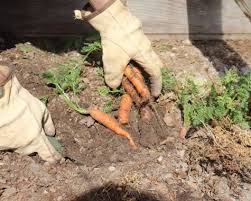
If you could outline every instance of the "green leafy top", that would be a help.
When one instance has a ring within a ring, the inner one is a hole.
[[[84,83],[80,83],[81,65],[81,61],[72,59],[67,62],[59,65],[55,68],[47,71],[42,74],[42,76],[46,82],[46,84],[53,85],[56,87],[57,93],[61,93],[61,89],[65,92],[69,91],[73,91],[74,95],[75,95],[81,91],[84,87]]]
[[[167,68],[163,68],[161,69],[162,77],[163,86],[162,91],[163,93],[170,92],[168,91],[174,90],[174,88],[176,84],[177,81],[176,81],[174,76],[172,75],[171,71]]]
[[[250,118],[248,115],[248,106],[251,89],[251,70],[241,76],[235,68],[229,69],[231,70],[226,70],[225,74],[221,75],[213,84],[208,82],[205,87],[210,89],[208,93],[200,93],[201,89],[200,86],[190,79],[186,80],[184,84],[178,83],[179,87],[176,93],[179,98],[179,104],[183,112],[184,126],[189,127],[190,125],[197,126],[207,123],[212,119],[219,120],[226,117],[230,118],[234,123],[246,128],[250,126]]]
[[[85,43],[84,44],[84,45],[81,50],[81,53],[89,55],[90,54],[93,52],[98,51],[96,50],[101,50],[102,48],[100,41],[93,41],[95,42]]]
[[[86,114],[88,113],[85,109],[80,107],[77,103],[70,99],[70,98],[67,93],[69,91],[73,91],[74,95],[75,95],[81,91],[84,87],[84,83],[80,82],[81,67],[81,61],[72,59],[67,62],[63,64],[58,65],[57,68],[51,69],[43,73],[42,76],[46,83],[46,84],[51,85],[55,88],[55,90],[58,94],[62,95],[65,101],[69,107],[78,112],[82,114]]]
[[[118,96],[124,93],[123,87],[122,89],[121,87],[114,89],[110,89],[109,87],[105,86],[101,86],[97,88],[98,91],[100,95],[104,96],[108,96],[110,94],[116,96]]]

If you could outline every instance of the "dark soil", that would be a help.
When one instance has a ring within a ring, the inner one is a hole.
[[[246,201],[251,200],[251,186],[241,173],[245,170],[227,171],[219,168],[217,173],[215,166],[205,167],[202,161],[212,159],[205,155],[204,149],[216,153],[208,141],[208,135],[204,138],[193,138],[183,141],[178,138],[178,134],[181,124],[180,112],[170,109],[171,104],[167,97],[163,96],[148,109],[149,113],[146,119],[135,107],[131,113],[130,122],[126,127],[139,146],[139,150],[132,150],[127,140],[115,134],[103,126],[93,121],[90,117],[81,115],[67,108],[62,98],[53,94],[53,89],[46,86],[40,76],[42,72],[72,58],[82,59],[82,55],[75,51],[70,51],[63,53],[53,53],[47,49],[41,49],[31,44],[20,44],[15,47],[2,50],[0,54],[0,63],[12,67],[21,84],[37,97],[50,95],[47,106],[52,115],[57,131],[57,138],[64,147],[64,155],[67,159],[59,164],[51,165],[40,160],[38,156],[21,156],[14,153],[4,152],[0,153],[0,200],[54,200],[58,201],[67,200],[78,201],[83,200],[108,201],[135,201],[194,200],[241,200]],[[241,68],[247,68],[251,63],[251,41],[229,41],[229,49],[223,49],[225,44],[210,42],[197,42],[196,47],[187,41],[156,41],[154,46],[167,66],[172,68],[179,77],[189,72],[205,76],[209,73],[217,75],[218,65],[227,66],[232,63],[228,60],[233,60],[236,65]],[[83,63],[82,70],[82,78],[87,87],[80,93],[79,100],[84,106],[95,105],[103,108],[108,101],[113,100],[112,115],[116,115],[119,97],[109,96],[102,96],[98,93],[97,88],[104,85],[104,79],[97,74],[97,62]],[[29,46],[28,52],[23,50],[22,46]],[[251,169],[246,167],[246,179]],[[245,160],[251,160],[251,156],[249,154]]]

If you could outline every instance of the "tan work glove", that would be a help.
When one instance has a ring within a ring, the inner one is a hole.
[[[41,158],[46,161],[50,162],[54,162],[61,159],[61,155],[55,150],[48,140],[46,136],[47,135],[53,136],[55,133],[55,129],[50,115],[44,104],[30,94],[27,90],[22,87],[15,76],[10,74],[10,70],[8,67],[0,65],[0,150],[12,150],[16,152],[21,154],[28,155],[32,153],[38,153]]]
[[[235,1],[247,17],[251,20],[251,0],[235,0]]]
[[[105,75],[105,79],[108,86],[115,88],[119,86],[121,82],[125,68],[131,59],[135,61],[142,66],[145,71],[150,75],[151,85],[151,91],[153,96],[157,96],[160,94],[162,86],[162,81],[160,68],[162,68],[163,64],[152,48],[149,39],[144,35],[140,21],[134,16],[130,12],[126,6],[119,0],[112,1],[101,11],[92,12],[75,10],[75,19],[86,19],[96,30],[100,32],[103,51],[103,60]]]

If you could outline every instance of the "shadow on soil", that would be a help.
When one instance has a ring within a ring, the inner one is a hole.
[[[204,56],[208,58],[212,63],[214,67],[217,71],[224,71],[224,68],[230,68],[234,66],[240,70],[248,66],[246,62],[242,58],[235,50],[226,43],[222,37],[224,33],[222,26],[222,12],[224,12],[222,5],[222,0],[210,0],[212,1],[204,0],[187,0],[187,7],[189,30],[189,38],[194,46],[198,48]],[[213,35],[217,35],[218,40],[209,41],[203,40],[198,40],[200,34],[204,34],[207,33],[209,37],[213,34]]]
[[[157,195],[156,195],[144,192],[141,192],[132,188],[133,187],[125,186],[120,186],[113,184],[109,183],[101,187],[93,189],[88,192],[85,193],[73,200],[71,201],[163,201],[168,199],[166,199],[161,198]]]
[[[0,50],[4,50],[15,47],[16,44],[29,42],[36,47],[40,48],[39,49],[54,53],[60,54],[61,53],[65,53],[74,50],[80,51],[83,46],[85,42],[87,42],[89,38],[98,38],[98,35],[95,33],[90,35],[82,36],[84,37],[76,36],[63,36],[43,37],[21,37],[9,34],[5,33],[7,34],[0,33],[0,38],[2,38],[2,43],[0,47]]]
[[[93,33],[82,37],[78,36],[72,36],[44,37],[19,37],[7,34],[1,34],[0,32],[0,52],[11,48],[15,48],[17,44],[21,43],[23,44],[27,43],[31,43],[31,45],[44,51],[56,54],[60,54],[67,53],[72,51],[76,51],[81,54],[84,55],[83,51],[82,53],[82,48],[84,47],[86,43],[90,43],[94,41],[100,40],[99,34],[95,32]],[[90,54],[86,59],[87,62],[92,65],[99,61],[99,66],[101,65],[102,67],[102,50],[98,50]]]

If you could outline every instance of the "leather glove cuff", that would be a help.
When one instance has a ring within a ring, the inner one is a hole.
[[[103,6],[104,7],[100,9],[93,12],[91,12],[87,10],[76,10],[74,11],[75,17],[75,19],[84,20],[88,21],[97,16],[103,12],[108,8],[116,1],[118,0],[111,0]]]
[[[248,0],[235,0],[236,2],[247,17],[251,20],[251,2]]]

